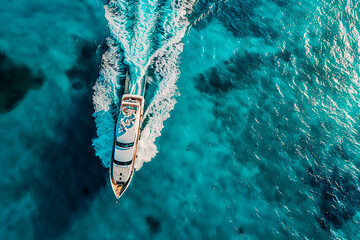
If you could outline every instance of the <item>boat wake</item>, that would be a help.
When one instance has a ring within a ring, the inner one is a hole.
[[[161,134],[165,122],[169,117],[176,103],[176,98],[179,94],[176,84],[180,74],[179,65],[180,55],[183,50],[182,40],[189,27],[188,14],[192,12],[196,0],[184,1],[124,1],[111,0],[105,7],[105,15],[108,21],[111,34],[107,41],[108,50],[102,55],[102,65],[99,77],[94,87],[93,103],[95,111],[93,115],[96,123],[98,137],[92,141],[96,154],[101,160],[105,167],[109,167],[110,163],[114,136],[115,118],[121,93],[126,92],[133,94],[144,95],[145,83],[155,85],[149,89],[145,96],[146,100],[146,106],[138,150],[138,157],[135,164],[136,171],[140,169],[144,162],[149,162],[158,153],[155,141]],[[153,74],[147,74],[150,68]]]

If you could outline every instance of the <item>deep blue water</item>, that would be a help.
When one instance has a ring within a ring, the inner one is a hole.
[[[359,126],[360,79],[359,74],[360,39],[359,4],[356,0],[287,0],[228,0],[224,1],[184,0],[154,0],[66,1],[17,0],[4,2],[0,6],[0,194],[0,239],[360,239]],[[145,93],[146,116],[142,129],[135,175],[130,187],[117,205],[109,184],[108,173],[114,130],[114,119],[122,92]]]

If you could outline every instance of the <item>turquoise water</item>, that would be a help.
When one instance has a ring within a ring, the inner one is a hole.
[[[360,215],[359,160],[359,63],[360,46],[358,1],[291,1],[270,0],[186,1],[155,0],[143,1],[54,1],[50,3],[34,0],[3,3],[0,7],[0,19],[11,24],[0,24],[1,74],[1,95],[0,132],[1,149],[0,206],[0,239],[321,239],[358,239]],[[134,179],[117,205],[108,181],[108,173],[117,105],[123,92],[145,93],[146,109]]]

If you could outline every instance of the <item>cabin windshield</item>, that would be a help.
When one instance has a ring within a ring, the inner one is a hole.
[[[117,141],[116,140],[116,144],[118,147],[127,148],[133,147],[134,143],[135,142],[129,143],[121,143]]]
[[[114,159],[115,160],[113,160],[115,164],[120,165],[130,165],[132,162],[132,160],[124,162],[121,162]]]

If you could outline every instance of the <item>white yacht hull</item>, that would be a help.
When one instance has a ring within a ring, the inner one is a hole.
[[[115,139],[114,143],[110,169],[109,173],[111,186],[114,193],[117,199],[118,199],[122,196],[129,186],[133,177],[134,172],[134,168],[137,155],[137,150],[139,141],[140,133],[144,104],[144,100],[142,96],[139,96],[127,94],[123,96],[120,111],[127,106],[134,105],[139,108],[139,113],[135,122],[134,123],[135,131],[131,132],[135,135],[135,140],[132,148],[133,148],[132,160],[131,165],[126,165],[125,167],[126,162],[121,162],[121,159],[125,159],[129,156],[124,153],[129,151],[126,149],[131,149],[124,145],[118,145],[117,138],[118,126],[116,127],[115,132]],[[121,135],[125,137],[125,134]],[[124,146],[126,148],[120,148]],[[117,122],[120,120],[118,118]],[[128,169],[125,171],[123,170]]]

